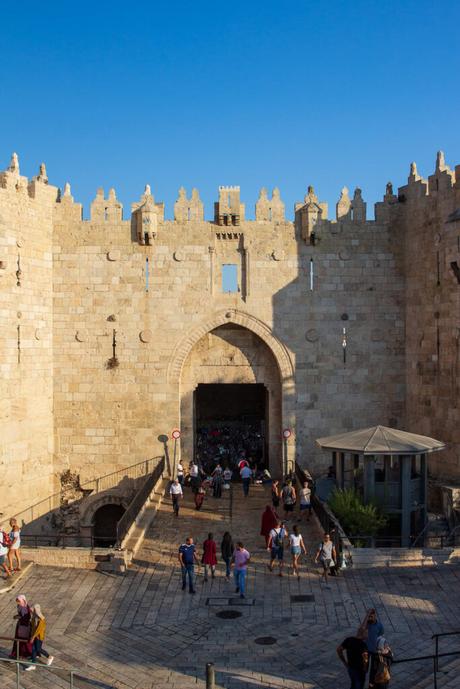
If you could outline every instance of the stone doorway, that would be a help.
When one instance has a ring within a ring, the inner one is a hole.
[[[199,384],[194,392],[194,455],[207,470],[212,470],[218,459],[223,466],[227,465],[235,471],[238,460],[243,456],[250,458],[260,469],[269,467],[269,416],[268,412],[269,400],[268,391],[264,384]]]
[[[214,424],[243,423],[242,417],[253,415],[257,426],[264,435],[262,456],[273,476],[282,475],[282,444],[281,440],[282,398],[282,388],[279,368],[273,353],[260,336],[246,328],[234,323],[229,323],[213,329],[198,340],[190,351],[184,362],[180,383],[180,426],[182,434],[180,444],[181,459],[187,464],[197,454],[197,425],[208,420]]]
[[[108,503],[102,506],[94,513],[93,528],[94,543],[95,547],[111,547],[116,544],[117,536],[117,524],[125,512],[125,508],[119,504]]]

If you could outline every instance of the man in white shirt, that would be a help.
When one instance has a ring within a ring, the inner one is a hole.
[[[252,475],[252,471],[249,466],[246,465],[241,468],[240,472],[241,480],[242,478],[244,496],[247,497],[249,493],[249,488]]]
[[[192,490],[196,495],[198,490],[200,482],[199,477],[199,468],[196,462],[192,460],[189,467],[190,482]]]
[[[172,500],[173,509],[176,517],[178,517],[179,513],[179,502],[183,495],[183,491],[178,479],[175,479],[170,487],[170,493]]]
[[[0,525],[0,567],[2,567],[8,578],[12,573],[6,564],[6,560],[8,553],[8,548],[5,543],[5,534],[3,525]]]

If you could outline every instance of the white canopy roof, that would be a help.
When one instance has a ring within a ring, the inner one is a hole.
[[[378,425],[373,427],[317,439],[316,443],[322,448],[336,451],[349,452],[366,455],[388,454],[399,455],[411,455],[428,453],[444,449],[445,444],[432,438]]]

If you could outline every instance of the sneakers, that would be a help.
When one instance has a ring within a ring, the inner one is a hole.
[[[190,594],[194,594],[197,592],[194,590],[190,590],[189,592]]]
[[[245,599],[245,595],[242,593],[241,592],[240,597],[241,599]]]
[[[46,662],[46,665],[49,666],[53,663],[54,657],[55,656],[49,656]]]
[[[32,671],[36,670],[36,667],[34,665],[30,665],[25,668],[25,672]]]

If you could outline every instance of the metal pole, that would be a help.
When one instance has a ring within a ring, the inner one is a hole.
[[[174,438],[174,450],[173,469],[173,474],[172,478],[174,479],[176,474],[176,462],[177,444],[177,438]]]
[[[438,653],[439,655],[439,638],[437,635],[435,638],[435,671],[438,672],[439,668]]]
[[[16,664],[16,685],[17,689],[21,689],[20,686],[20,667],[18,662]],[[19,661],[19,641],[16,641],[16,659]]]
[[[214,664],[212,663],[207,663],[206,666],[206,689],[215,689],[215,675]]]
[[[74,685],[74,680],[73,682],[74,676],[74,672],[72,669],[70,672],[70,689],[73,689]]]

